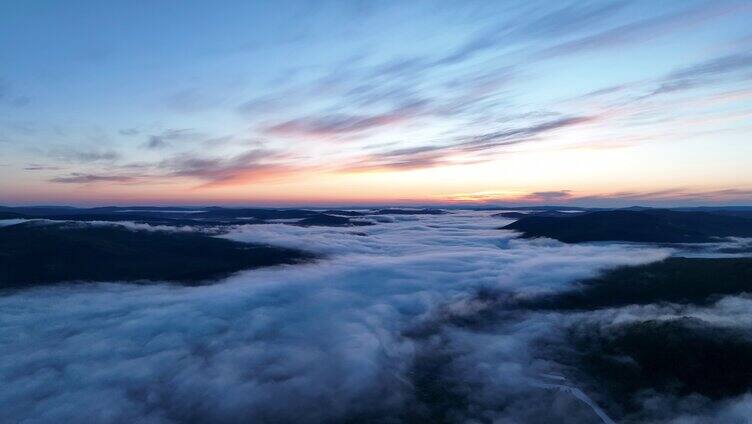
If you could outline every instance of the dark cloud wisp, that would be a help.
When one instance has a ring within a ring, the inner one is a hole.
[[[81,184],[98,183],[102,182],[105,183],[126,183],[134,181],[133,177],[127,176],[93,174],[73,173],[71,175],[56,177],[49,180],[50,182],[59,183]]]

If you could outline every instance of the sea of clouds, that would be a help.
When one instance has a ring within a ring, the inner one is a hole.
[[[566,290],[571,283],[616,266],[640,264],[663,259],[673,252],[668,248],[622,244],[570,245],[550,240],[519,240],[514,233],[496,229],[511,221],[490,216],[490,212],[456,212],[445,215],[395,216],[368,227],[299,227],[282,223],[239,226],[223,236],[234,240],[299,248],[322,254],[325,258],[313,263],[251,270],[197,288],[157,283],[148,285],[111,282],[51,286],[0,294],[0,422],[49,423],[74,422],[118,423],[355,422],[608,422],[609,418],[597,415],[597,405],[609,402],[600,393],[577,393],[578,382],[565,379],[566,367],[539,354],[541,344],[564,344],[563,330],[583,321],[601,328],[628,320],[643,320],[695,314],[737,328],[752,322],[752,300],[740,297],[726,298],[710,306],[680,309],[675,305],[646,305],[576,313],[517,311],[487,313],[498,293],[524,296]],[[711,407],[677,409],[670,421],[688,423],[738,419],[752,414],[752,400],[743,396]]]

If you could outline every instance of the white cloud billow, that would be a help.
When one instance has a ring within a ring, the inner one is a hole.
[[[425,338],[408,334],[421,326],[442,325],[441,317],[471,308],[479,288],[527,293],[560,290],[573,280],[589,277],[611,266],[651,262],[668,256],[668,249],[621,245],[569,245],[550,240],[515,240],[512,233],[495,229],[504,222],[483,212],[459,212],[447,215],[395,217],[394,222],[354,228],[302,227],[280,224],[242,226],[226,236],[231,239],[302,248],[326,255],[316,263],[245,271],[211,285],[192,287],[111,283],[43,287],[0,295],[0,406],[0,421],[53,422],[320,422],[325,420],[395,418],[415,401],[413,367],[432,346],[458,355],[453,367],[481,389],[469,397],[482,407],[487,397],[520,395],[534,389],[525,385],[535,376],[554,367],[534,361],[528,355],[531,339],[548,333],[557,320],[524,318],[509,332],[490,336],[448,326]]]

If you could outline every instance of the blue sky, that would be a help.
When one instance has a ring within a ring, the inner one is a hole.
[[[484,202],[602,204],[752,204],[752,26],[752,3],[747,1],[407,2],[331,2],[7,1],[0,4],[0,198],[5,203],[107,204],[112,203],[322,204]]]

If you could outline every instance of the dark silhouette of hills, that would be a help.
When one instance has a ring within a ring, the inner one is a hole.
[[[618,208],[605,208],[583,207],[578,206],[556,205],[521,206],[509,206],[505,205],[485,206],[471,206],[463,205],[461,206],[446,206],[445,209],[466,209],[480,211],[492,211],[496,210],[513,211],[584,211],[607,210],[613,210]]]
[[[752,219],[716,213],[702,212],[685,212],[656,209],[644,210],[617,210],[557,215],[534,215],[520,219],[502,228],[521,231],[526,238],[547,237],[570,243],[597,241],[661,242],[674,243],[685,243],[708,242],[714,238],[731,236],[746,237],[752,236]]]
[[[513,212],[502,212],[494,214],[491,216],[497,217],[513,219],[518,219],[530,216],[528,213],[512,211]]]
[[[446,214],[447,212],[443,210],[439,209],[430,209],[426,208],[422,209],[408,209],[389,208],[385,209],[380,209],[371,213],[377,215],[435,215]]]
[[[720,326],[695,318],[682,317],[677,319],[640,321],[612,326],[606,331],[596,325],[575,329],[570,334],[571,345],[563,355],[577,354],[571,359],[576,368],[588,376],[582,380],[590,380],[588,390],[597,393],[608,393],[612,399],[620,399],[623,407],[629,412],[635,412],[642,408],[640,394],[646,390],[667,394],[683,396],[697,394],[716,400],[745,393],[752,384],[752,363],[749,359],[752,354],[752,341],[746,332],[737,329]]]
[[[619,240],[624,241],[689,242],[707,241],[712,237],[729,235],[744,236],[752,234],[748,224],[752,221],[752,207],[721,207],[685,208],[674,210],[655,209],[636,206],[630,208],[613,210],[560,206],[534,206],[530,207],[513,207],[495,215],[519,220],[505,228],[521,231],[528,237],[551,237],[570,242]],[[449,213],[443,209],[429,208],[387,208],[364,211],[330,209],[323,211],[296,209],[202,207],[153,207],[145,206],[78,208],[63,206],[0,207],[0,219],[12,219],[16,218],[79,221],[130,221],[155,225],[182,226],[218,226],[263,223],[276,220],[300,220],[286,224],[346,226],[363,226],[362,221],[352,220],[347,222],[329,217],[354,218],[363,216],[396,215],[436,215]]]
[[[42,207],[0,207],[0,219],[24,218],[75,221],[106,221],[110,222],[129,221],[154,225],[183,226],[189,225],[198,226],[215,226],[262,223],[273,220],[307,220],[300,225],[360,226],[369,224],[360,221],[351,221],[346,217],[347,222],[337,219],[331,219],[333,215],[348,217],[363,216],[361,212],[347,211],[333,211],[320,212],[303,209],[224,208],[219,207],[199,208],[155,207],[112,207],[80,208],[44,206]]]
[[[544,338],[535,345],[537,359],[554,361],[562,365],[564,375],[584,391],[599,396],[599,404],[613,417],[626,417],[641,411],[644,406],[645,393],[682,396],[698,394],[715,400],[745,394],[752,385],[752,338],[746,328],[686,317],[639,320],[644,313],[636,309],[631,314],[636,320],[618,320],[610,313],[599,309],[635,305],[660,305],[667,302],[684,304],[707,305],[726,295],[752,292],[752,258],[670,258],[664,261],[645,265],[617,268],[598,277],[582,281],[571,291],[555,294],[506,294],[490,289],[479,289],[476,300],[483,306],[473,313],[448,314],[444,319],[453,326],[482,331],[516,321],[519,316],[551,316],[547,311],[554,310],[561,313],[563,323],[562,337]],[[431,337],[437,329],[429,325],[409,332],[409,337]],[[426,384],[433,394],[447,395],[443,385]],[[679,313],[692,309],[674,308]],[[640,420],[625,419],[626,423]]]
[[[166,216],[164,214],[136,212],[137,213],[126,213],[76,214],[40,215],[36,216],[32,215],[21,215],[20,218],[33,219],[43,219],[63,221],[92,222],[92,221],[113,222],[120,222],[127,221],[139,223],[144,223],[152,225],[179,226],[211,226],[236,225],[244,222],[232,219],[198,219],[184,218],[185,213],[174,217]]]
[[[322,213],[328,215],[346,216],[355,217],[362,216],[366,215],[366,213],[357,211],[347,210],[337,210],[331,209],[321,212]]]
[[[290,264],[313,259],[314,255],[297,250],[263,245],[253,245],[213,237],[199,233],[151,231],[135,231],[117,225],[44,224],[30,222],[0,227],[0,288],[24,287],[66,281],[120,281],[153,280],[193,283],[222,276],[245,269],[282,264]]]
[[[0,219],[20,219],[25,218],[25,215],[13,212],[8,212],[0,211]]]
[[[192,218],[209,218],[213,219],[220,218],[253,218],[261,220],[278,219],[300,219],[320,215],[322,214],[314,211],[299,209],[259,209],[249,208],[245,209],[225,208],[210,208],[209,210],[193,214]]]
[[[66,206],[38,206],[14,207],[0,206],[0,212],[9,213],[15,213],[27,216],[53,215],[80,212],[89,209],[83,209]]]
[[[562,217],[571,216],[574,214],[582,213],[580,211],[568,212],[564,212],[551,209],[553,210],[538,210],[527,212],[520,212],[514,211],[502,212],[491,215],[494,217],[499,217],[513,219],[519,219],[534,216],[541,216]]]
[[[674,319],[637,321],[603,327],[598,322],[584,322],[567,330],[567,343],[549,353],[578,373],[578,379],[584,383],[583,388],[593,393],[608,393],[611,399],[619,399],[619,403],[626,411],[613,411],[618,415],[639,411],[642,406],[641,394],[646,390],[673,395],[699,394],[715,400],[740,395],[748,391],[752,383],[752,339],[747,331],[693,318],[679,317]],[[683,304],[707,305],[726,295],[734,295],[752,292],[752,258],[670,258],[660,262],[611,270],[599,277],[583,281],[572,291],[509,302],[508,306],[537,310],[577,311],[582,312],[629,305],[654,305],[667,302]]]
[[[355,221],[345,217],[322,214],[306,218],[305,218],[295,223],[295,225],[304,226],[326,226],[333,227],[356,226],[364,226],[373,225],[373,223],[368,221]]]
[[[752,292],[752,258],[685,258],[673,257],[663,261],[639,266],[622,267],[611,270],[598,277],[580,282],[575,289],[552,295],[529,299],[518,302],[517,306],[533,309],[578,310],[590,310],[609,307],[617,307],[635,304],[650,304],[660,302],[666,302],[690,304],[706,304],[723,295],[733,295],[746,292]]]

